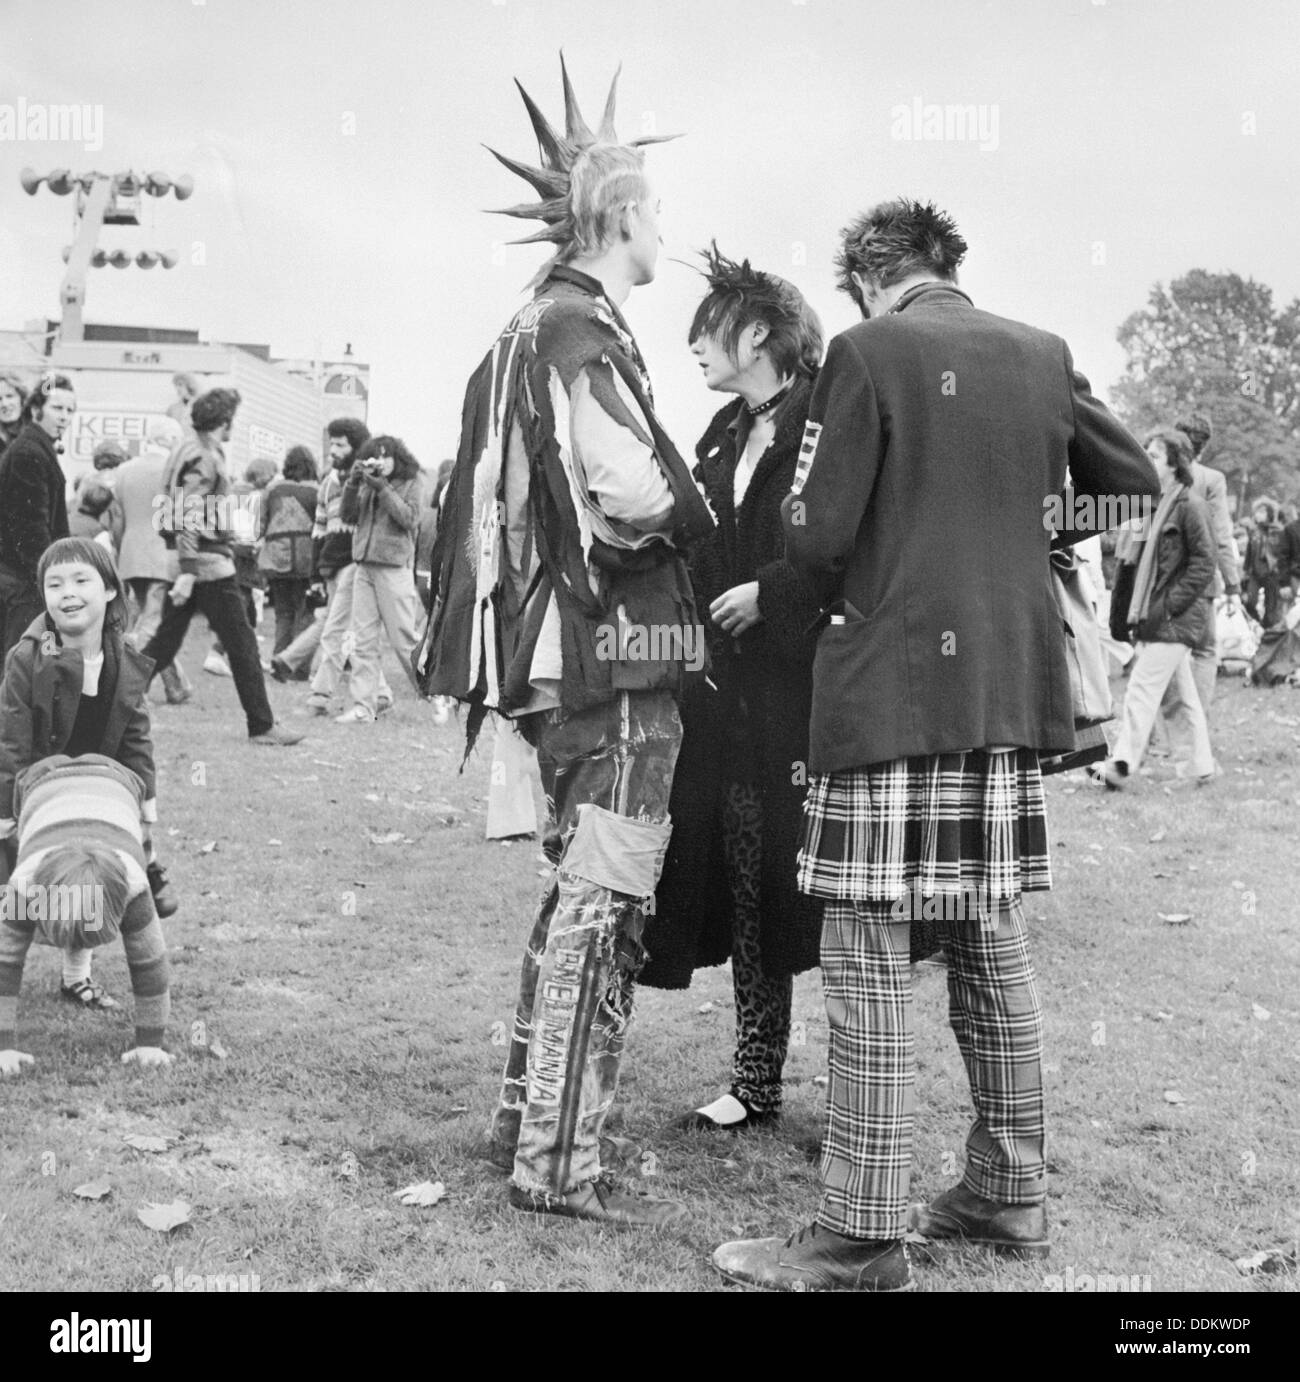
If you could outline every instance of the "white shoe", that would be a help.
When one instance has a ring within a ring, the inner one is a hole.
[[[449,718],[449,712],[446,698],[438,697],[434,699],[433,719],[435,724],[440,725],[446,724]]]
[[[375,717],[382,715],[393,708],[394,701],[391,695],[382,695],[377,698]]]
[[[233,675],[226,659],[215,651],[210,651],[205,658],[203,665],[203,671],[216,676],[229,678]]]
[[[347,724],[373,723],[376,717],[363,705],[357,704],[347,711],[335,717],[334,723]]]

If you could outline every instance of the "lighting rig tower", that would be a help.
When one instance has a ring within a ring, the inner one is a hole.
[[[57,169],[42,177],[29,168],[22,169],[20,183],[28,194],[34,196],[43,181],[54,194],[61,196],[77,191],[73,244],[63,249],[63,257],[68,266],[61,287],[60,297],[63,313],[59,339],[64,344],[84,341],[83,307],[86,298],[86,269],[110,264],[124,269],[133,262],[146,270],[159,263],[169,270],[179,261],[175,251],[141,250],[133,256],[123,248],[108,252],[96,247],[102,225],[139,225],[142,192],[158,198],[172,191],[181,202],[193,193],[194,181],[188,174],[174,180],[162,173],[140,175],[133,172],[106,174],[94,171],[75,175],[66,169]]]

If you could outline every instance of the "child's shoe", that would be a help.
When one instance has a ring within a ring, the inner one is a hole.
[[[166,871],[155,859],[147,864],[146,872],[157,915],[161,918],[170,917],[178,910],[179,904],[174,890],[169,883]]]
[[[61,984],[60,996],[64,999],[78,1003],[85,1007],[101,1011],[119,1010],[121,1006],[109,993],[89,977],[71,985]]]

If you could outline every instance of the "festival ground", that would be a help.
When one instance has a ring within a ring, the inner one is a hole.
[[[797,982],[785,1122],[740,1140],[671,1132],[672,1118],[726,1088],[733,1019],[728,970],[706,971],[688,993],[643,992],[613,1132],[626,1164],[693,1208],[683,1232],[624,1234],[519,1213],[507,1206],[504,1176],[474,1156],[496,1089],[521,950],[542,867],[536,842],[484,842],[485,757],[458,777],[459,727],[436,727],[389,666],[399,708],[372,727],[295,719],[300,690],[270,686],[277,715],[311,729],[304,746],[272,754],[246,745],[232,684],[201,673],[202,638],[186,648],[197,700],[155,712],[164,856],[184,903],[167,928],[174,966],[173,1069],[147,1076],[117,1061],[130,1042],[130,989],[120,947],[96,959],[97,975],[125,1005],[111,1017],[74,1010],[57,998],[57,956],[34,951],[23,992],[20,1045],[38,1064],[3,1090],[7,1142],[0,1170],[5,1242],[0,1289],[162,1290],[157,1281],[229,1275],[262,1292],[327,1289],[714,1289],[708,1254],[722,1239],[789,1231],[814,1209],[827,1028],[816,973]],[[1293,981],[1300,949],[1295,882],[1295,751],[1300,738],[1300,693],[1250,689],[1221,678],[1213,732],[1224,775],[1205,791],[1175,780],[1166,763],[1125,794],[1102,795],[1075,775],[1048,781],[1055,892],[1027,899],[1046,1017],[1053,1254],[1047,1263],[1004,1263],[974,1251],[916,1264],[923,1290],[1028,1291],[1110,1289],[1249,1292],[1294,1289],[1293,1275],[1243,1277],[1233,1259],[1293,1242],[1300,1194],[1300,1012]],[[949,1185],[963,1156],[966,1084],[946,1021],[942,972],[918,974],[917,1196]],[[145,1202],[188,1204],[187,1225],[154,1232],[136,1217]],[[432,1207],[406,1207],[397,1192],[427,1181],[446,1190]],[[100,1180],[112,1187],[102,1200],[78,1198],[73,1189]],[[135,1150],[124,1137],[163,1137],[165,1151]]]

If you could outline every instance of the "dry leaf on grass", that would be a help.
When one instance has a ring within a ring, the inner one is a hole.
[[[208,1055],[212,1058],[219,1060],[226,1060],[229,1054],[219,1040],[213,1039],[208,1042],[205,1049]]]
[[[204,855],[217,851],[218,845],[216,841],[209,841],[201,846],[198,852]]]
[[[1167,924],[1174,925],[1183,925],[1189,923],[1193,918],[1192,914],[1181,913],[1167,914],[1158,911],[1157,916]]]
[[[158,1153],[168,1151],[169,1142],[167,1138],[153,1135],[129,1134],[123,1137],[123,1141],[128,1145],[137,1150]]]
[[[1252,1003],[1252,1012],[1255,1019],[1259,1021],[1268,1021],[1271,1017],[1271,1012],[1257,1003]]]
[[[147,1202],[137,1210],[137,1216],[144,1225],[155,1232],[168,1232],[190,1221],[191,1206],[183,1201],[177,1200],[167,1204]]]
[[[1170,1089],[1164,1092],[1164,1100],[1171,1105],[1181,1105],[1187,1102],[1184,1095],[1178,1091]]]
[[[423,1207],[436,1205],[447,1196],[447,1192],[442,1182],[431,1182],[427,1181],[419,1184],[413,1184],[395,1193],[394,1197],[406,1206]]]
[[[384,845],[405,842],[406,838],[401,830],[379,834],[371,834],[368,839],[372,845]]]
[[[1162,827],[1148,837],[1148,842],[1155,843],[1163,841],[1167,835],[1166,829]]]
[[[93,1180],[74,1188],[72,1192],[74,1196],[84,1199],[93,1200],[98,1200],[102,1199],[111,1193],[113,1187],[107,1179]]]
[[[1263,1273],[1272,1273],[1295,1270],[1299,1263],[1297,1246],[1294,1244],[1286,1248],[1262,1250],[1235,1260],[1234,1264],[1241,1273],[1248,1276]]]

